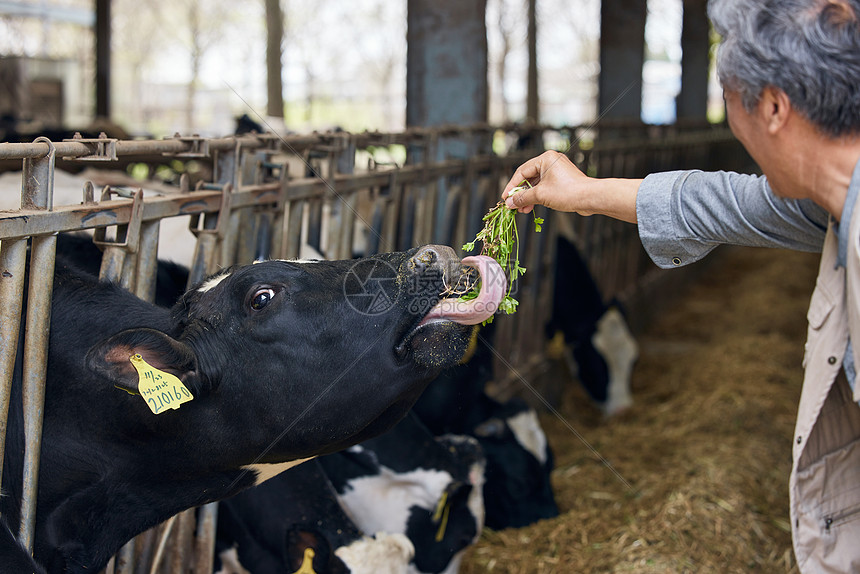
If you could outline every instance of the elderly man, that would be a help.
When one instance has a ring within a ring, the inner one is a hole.
[[[710,0],[709,16],[722,39],[717,58],[730,128],[760,166],[764,176],[686,171],[652,174],[641,180],[587,178],[563,155],[548,151],[518,167],[502,194],[508,206],[527,213],[537,204],[585,215],[602,214],[638,224],[640,237],[647,252],[660,267],[670,268],[699,260],[720,243],[780,247],[823,252],[818,277],[808,313],[809,329],[804,360],[805,374],[793,442],[793,467],[790,479],[791,517],[795,555],[802,572],[859,572],[860,568],[860,389],[855,367],[860,359],[860,207],[855,209],[860,180],[860,0]],[[525,179],[535,187],[511,193]]]

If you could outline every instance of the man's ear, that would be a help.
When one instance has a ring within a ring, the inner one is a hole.
[[[97,344],[90,349],[86,357],[87,367],[111,380],[116,387],[137,394],[138,390],[139,375],[131,361],[132,356],[139,354],[145,362],[155,368],[175,375],[196,395],[201,386],[197,358],[193,350],[187,345],[155,329],[141,328],[123,331]]]
[[[782,90],[772,86],[766,86],[762,92],[759,103],[759,112],[769,133],[772,135],[781,130],[786,124],[789,118],[792,108],[790,100],[786,93]]]

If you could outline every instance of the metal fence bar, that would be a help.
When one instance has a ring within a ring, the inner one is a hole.
[[[27,248],[27,240],[4,240],[0,246],[0,462],[3,459],[14,369],[17,354],[23,302]],[[0,464],[0,483],[2,483],[2,464]]]
[[[140,230],[140,237],[138,249],[138,261],[135,282],[136,287],[135,292],[140,298],[151,302],[155,300],[157,268],[157,256],[160,226],[160,220],[142,224]]]
[[[218,510],[218,503],[210,503],[198,509],[197,530],[197,534],[195,544],[195,567],[193,571],[199,573],[208,573],[213,571],[213,561]]]
[[[36,516],[36,502],[44,409],[45,387],[44,383],[47,370],[47,355],[51,310],[51,302],[56,246],[56,234],[32,238],[27,311],[23,360],[23,391],[22,396],[24,413],[25,445],[21,523],[19,536],[23,545],[32,551]]]

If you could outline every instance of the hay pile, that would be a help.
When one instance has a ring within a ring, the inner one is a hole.
[[[578,384],[568,384],[559,410],[565,421],[549,413],[540,415],[557,460],[553,482],[562,515],[525,528],[484,532],[479,543],[468,552],[460,574],[497,573],[678,572],[796,572],[790,538],[787,483],[791,464],[791,440],[800,386],[806,310],[817,270],[818,255],[760,249],[722,248],[722,252],[690,290],[639,336],[640,358],[633,372],[635,408],[609,423],[588,403]],[[576,432],[595,450],[588,449]]]

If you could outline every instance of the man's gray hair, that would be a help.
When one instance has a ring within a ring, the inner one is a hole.
[[[708,11],[715,30],[722,37],[717,59],[717,72],[724,87],[739,93],[746,110],[752,110],[758,102],[764,88],[770,85],[785,92],[795,108],[826,134],[835,137],[860,134],[860,0],[709,0]]]

